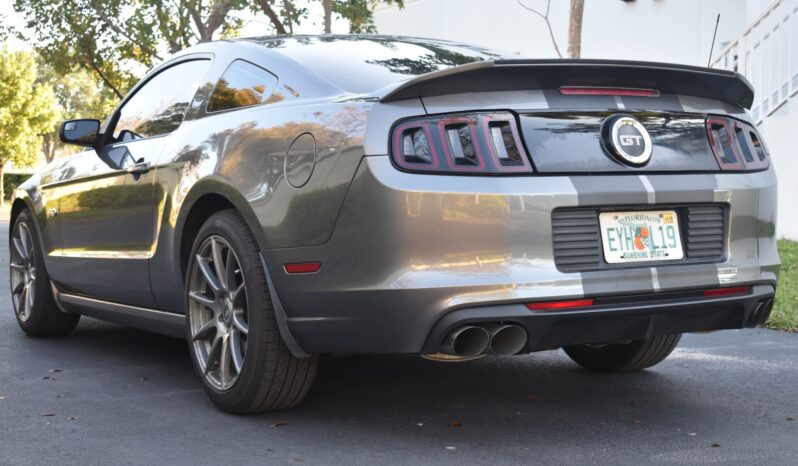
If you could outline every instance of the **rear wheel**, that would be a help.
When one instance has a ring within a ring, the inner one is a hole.
[[[10,259],[10,282],[12,303],[19,326],[27,335],[39,337],[67,335],[74,329],[81,317],[76,314],[68,314],[60,311],[53,296],[49,278],[44,263],[42,252],[33,220],[28,210],[24,210],[17,215],[12,228],[9,245]]]
[[[612,372],[630,372],[645,369],[661,362],[677,347],[681,334],[670,335],[658,336],[642,340],[634,340],[628,343],[599,345],[583,345],[564,347],[563,349],[574,362],[591,371],[607,373]]]
[[[293,407],[305,397],[316,375],[318,364],[318,357],[300,359],[293,356],[283,343],[278,330],[267,282],[260,262],[257,244],[241,217],[235,211],[227,210],[212,215],[198,232],[190,258],[186,291],[187,329],[190,350],[195,368],[202,379],[205,390],[210,399],[224,411],[240,414],[254,413]]]

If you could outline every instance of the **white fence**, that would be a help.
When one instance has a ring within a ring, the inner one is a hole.
[[[756,98],[751,110],[753,118],[758,123],[781,107],[790,97],[798,92],[798,0],[778,0],[746,30],[741,37],[727,46],[712,64],[713,67],[737,71],[744,75],[754,86]]]

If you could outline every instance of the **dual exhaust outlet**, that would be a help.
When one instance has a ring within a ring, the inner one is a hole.
[[[440,348],[440,352],[447,355],[465,357],[475,357],[487,353],[498,355],[514,355],[522,351],[526,346],[528,337],[525,329],[519,325],[511,324],[489,323],[488,324],[466,325],[457,328],[448,334]]]

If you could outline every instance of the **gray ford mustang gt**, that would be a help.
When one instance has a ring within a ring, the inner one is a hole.
[[[747,111],[753,100],[752,86],[738,74],[705,68],[647,62],[509,59],[489,49],[443,41],[398,37],[333,35],[257,38],[205,43],[185,50],[150,71],[106,120],[70,120],[61,125],[61,140],[86,150],[46,165],[14,192],[10,235],[10,282],[14,312],[23,331],[32,336],[67,335],[85,315],[188,339],[192,361],[209,397],[224,411],[248,413],[292,407],[304,398],[316,374],[320,355],[339,353],[412,353],[443,362],[562,348],[576,363],[596,372],[641,370],[666,359],[684,333],[753,327],[767,321],[780,269],[775,240],[776,177],[765,145]]]

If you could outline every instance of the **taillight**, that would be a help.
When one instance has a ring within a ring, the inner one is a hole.
[[[523,146],[514,115],[507,113],[490,113],[488,114],[463,114],[421,118],[402,122],[393,129],[392,135],[391,154],[396,165],[405,170],[421,172],[462,174],[476,173],[483,174],[532,173],[532,166]]]
[[[760,137],[755,129],[749,124],[730,118],[713,116],[706,119],[706,128],[712,150],[722,170],[756,170],[768,168],[769,163],[767,153]]]

